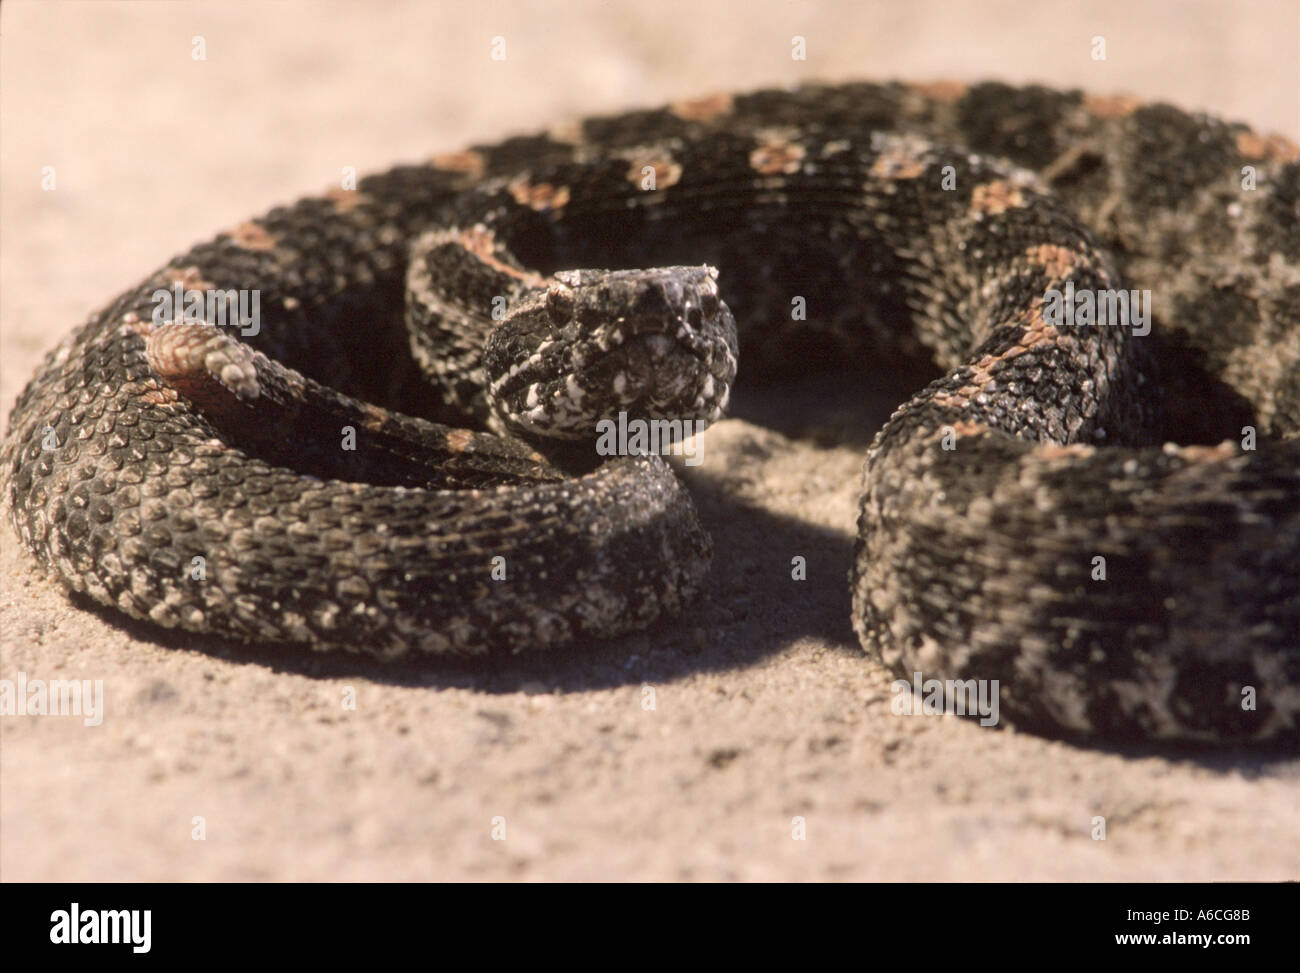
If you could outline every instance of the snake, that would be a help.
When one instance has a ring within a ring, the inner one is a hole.
[[[725,415],[733,386],[843,366],[884,371],[920,361],[934,376],[877,431],[865,458],[850,584],[853,626],[864,648],[900,677],[993,685],[1012,725],[1081,741],[1295,746],[1300,721],[1300,151],[1287,139],[1163,103],[1003,82],[851,82],[714,95],[568,123],[373,174],[244,222],[177,257],[107,305],[50,352],[14,406],[0,456],[0,482],[21,544],[65,587],[138,620],[226,639],[421,660],[537,652],[673,623],[705,590],[712,546],[682,480],[658,450],[593,447],[608,422],[663,424],[675,441]]]

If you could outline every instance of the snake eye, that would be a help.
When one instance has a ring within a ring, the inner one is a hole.
[[[548,289],[546,304],[547,310],[553,323],[564,324],[571,320],[574,308],[574,298],[572,290],[565,285],[556,283]]]
[[[712,318],[717,314],[720,304],[717,293],[711,287],[702,293],[700,300],[701,309],[706,317]]]

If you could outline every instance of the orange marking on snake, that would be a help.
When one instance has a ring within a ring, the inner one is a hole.
[[[1096,451],[1094,447],[1083,444],[1076,444],[1064,445],[1048,443],[1039,447],[1037,451],[1038,455],[1046,460],[1088,457],[1094,455]]]
[[[572,120],[554,124],[547,128],[546,135],[552,141],[563,145],[576,146],[582,144],[585,139],[584,127],[580,121]]]
[[[760,174],[765,176],[788,175],[798,172],[806,153],[805,148],[784,135],[770,134],[760,135],[761,142],[750,154],[749,161],[752,168]]]
[[[570,201],[570,191],[567,186],[556,186],[550,183],[532,183],[522,177],[508,185],[509,192],[518,203],[539,211],[560,210]]]
[[[1300,160],[1300,147],[1281,135],[1273,134],[1262,136],[1252,132],[1241,132],[1236,137],[1236,146],[1239,153],[1246,158],[1255,159],[1265,159],[1280,163],[1287,163]]]
[[[880,153],[871,167],[870,172],[875,178],[890,179],[913,179],[918,177],[928,168],[920,147],[910,145],[905,141],[893,143]]]
[[[447,443],[448,447],[452,452],[461,453],[465,452],[472,443],[475,437],[474,433],[468,430],[461,430],[457,429],[448,433],[447,438]]]
[[[969,398],[963,394],[964,389],[953,392],[938,392],[934,394],[932,401],[937,407],[944,408],[964,408],[970,405]]]
[[[949,392],[937,392],[933,399],[938,406],[965,408],[977,396],[983,393],[993,378],[989,370],[999,359],[993,356],[986,356],[971,366],[972,372],[970,380],[960,388]]]
[[[197,266],[190,266],[185,268],[168,268],[166,272],[169,283],[174,284],[181,284],[187,290],[203,290],[212,289],[216,286],[205,279]]]
[[[340,187],[335,187],[325,192],[325,197],[332,202],[336,210],[342,213],[350,212],[360,206],[371,201],[371,197],[364,193],[354,190],[346,190]]]
[[[1045,341],[1053,342],[1060,337],[1060,332],[1055,325],[1048,324],[1042,317],[1042,308],[1040,302],[1031,309],[1019,312],[1015,317],[1025,329],[1018,343],[1027,349]]]
[[[1194,462],[1207,462],[1223,460],[1241,455],[1235,444],[1228,440],[1215,446],[1197,445],[1192,445],[1177,447],[1176,454],[1181,458]]]
[[[362,403],[360,410],[362,417],[362,424],[366,430],[375,433],[382,432],[387,422],[387,413],[382,409],[369,403]]]
[[[245,249],[257,251],[266,251],[274,249],[278,242],[276,238],[256,222],[251,220],[240,224],[228,232],[229,237],[235,242]]]
[[[139,401],[153,405],[169,405],[178,402],[181,397],[179,392],[170,386],[159,382],[151,378],[148,387],[139,396]]]
[[[1063,280],[1074,270],[1077,255],[1067,248],[1053,244],[1042,244],[1026,249],[1026,256],[1033,264],[1040,266],[1052,281]]]
[[[1109,119],[1118,119],[1126,117],[1142,106],[1143,102],[1139,99],[1129,95],[1120,94],[1116,95],[1085,95],[1083,105],[1086,110],[1098,118]]]
[[[700,98],[683,100],[672,103],[668,108],[675,116],[685,121],[700,122],[711,122],[733,111],[734,101],[733,96],[726,94],[717,94]]]
[[[957,101],[965,95],[970,88],[966,83],[950,80],[935,80],[937,81],[911,83],[907,86],[912,90],[932,100],[943,103],[952,103]]]
[[[1060,333],[1055,326],[1047,324],[1042,317],[1040,305],[1031,310],[1018,313],[1012,320],[1020,324],[1024,329],[1018,342],[997,355],[985,355],[980,360],[969,365],[972,371],[970,379],[960,388],[952,391],[935,393],[933,401],[941,407],[965,407],[977,396],[986,391],[990,383],[994,381],[993,369],[996,364],[1014,359],[1045,342],[1050,343],[1059,338]],[[998,324],[994,330],[1002,326]]]
[[[437,154],[429,159],[429,163],[439,170],[465,176],[472,180],[479,180],[486,173],[486,160],[481,153],[471,150],[465,150],[454,152]]]
[[[996,215],[1021,206],[1024,201],[1020,190],[1004,180],[996,180],[976,186],[972,192],[971,212],[988,215]]]
[[[496,271],[533,286],[543,286],[545,282],[542,277],[534,273],[523,271],[504,262],[496,255],[497,243],[495,235],[489,230],[481,225],[476,225],[456,235],[464,249],[472,254],[484,264]]]

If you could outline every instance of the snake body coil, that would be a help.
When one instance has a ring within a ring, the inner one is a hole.
[[[1288,142],[1169,107],[1032,87],[858,84],[723,96],[604,118],[396,169],[252,220],[181,256],[117,299],[53,351],[16,404],[0,467],[22,542],[68,586],[136,617],[204,633],[393,655],[530,649],[635,630],[679,611],[701,586],[710,548],[683,487],[658,457],[596,458],[590,445],[596,422],[621,412],[648,420],[712,421],[722,414],[737,367],[757,377],[850,355],[871,364],[923,356],[945,372],[895,411],[868,452],[852,582],[854,623],[863,643],[906,679],[998,680],[1002,711],[1021,724],[1084,737],[1211,741],[1296,740],[1300,722],[1300,156]],[[161,290],[259,295],[260,317],[246,331],[156,313]],[[487,426],[499,436],[437,424],[444,420]]]

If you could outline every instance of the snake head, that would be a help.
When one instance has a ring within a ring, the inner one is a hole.
[[[715,268],[678,266],[641,270],[573,270],[556,273],[544,288],[520,303],[489,337],[482,360],[489,383],[488,399],[495,416],[512,433],[573,440],[594,437],[597,422],[626,413],[628,419],[666,419],[708,423],[722,417],[737,369],[737,337],[734,317],[718,294]]]

